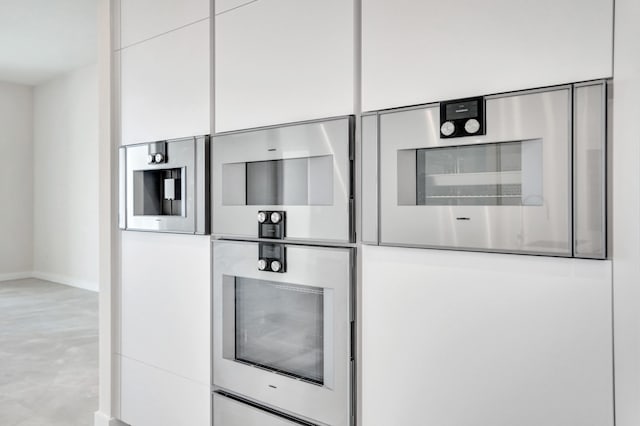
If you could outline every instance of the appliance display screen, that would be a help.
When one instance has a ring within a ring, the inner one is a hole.
[[[470,118],[474,118],[478,117],[478,103],[477,99],[472,101],[461,102],[457,102],[451,103],[446,105],[446,119],[449,120],[461,119]]]

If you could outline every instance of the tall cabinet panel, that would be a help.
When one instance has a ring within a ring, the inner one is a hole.
[[[430,1],[398,0],[392,2],[384,0],[362,0],[363,15],[362,78],[362,103],[365,111],[450,99],[608,77],[612,74],[613,0],[542,0],[533,2],[525,0],[487,0],[480,3],[472,0]]]
[[[308,1],[290,0],[260,0],[244,4],[232,1],[222,2],[216,11],[215,34],[215,114],[216,132],[227,131],[274,124],[350,114],[354,109],[354,1],[336,0],[312,0]]]
[[[121,0],[121,42],[124,47],[134,44],[209,17],[209,0]]]
[[[115,360],[120,367],[119,386],[115,391],[120,419],[134,426],[155,426],[172,425],[211,426],[210,364],[210,237],[125,231],[121,235],[121,276],[118,302],[118,338]],[[116,54],[121,60],[116,81],[120,82],[120,133],[122,145],[210,134],[211,110],[211,33],[209,0],[121,0],[121,22],[114,23],[114,29],[121,37],[121,48]]]
[[[122,125],[122,143],[127,144],[205,134],[210,133],[210,33],[209,20],[205,20],[160,36],[139,44],[123,49],[121,76],[122,82],[121,103]]]
[[[523,426],[613,425],[612,311],[611,304],[611,262],[547,257],[363,246],[363,362],[363,409],[362,422],[363,426],[420,425],[458,426],[462,425]]]

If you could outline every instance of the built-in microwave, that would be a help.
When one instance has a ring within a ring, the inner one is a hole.
[[[323,243],[348,243],[354,241],[352,170],[355,123],[354,116],[336,118],[218,134],[213,137],[212,158],[212,192],[213,202],[212,233],[217,237],[244,239],[271,239],[289,241],[317,241]]]
[[[606,258],[607,237],[606,198],[607,81],[593,81],[583,83],[464,99],[364,114],[362,120],[362,220],[363,242],[374,244],[459,249],[596,258]]]
[[[210,220],[209,135],[121,146],[119,150],[119,225],[121,229],[143,231],[184,233],[195,234],[208,234],[210,229]]]
[[[354,331],[353,277],[354,253],[352,248],[325,247],[284,244],[276,242],[249,242],[213,240],[213,371],[214,399],[220,406],[213,425],[220,426],[258,424],[301,424],[347,426],[353,423]],[[262,419],[265,423],[255,423],[250,419]]]

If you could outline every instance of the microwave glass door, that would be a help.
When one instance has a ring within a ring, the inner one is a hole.
[[[542,184],[542,142],[538,140],[523,141],[423,149],[417,151],[417,187],[416,204],[430,206],[541,206],[543,201]],[[399,192],[399,203],[402,204],[402,192]]]
[[[235,360],[243,362],[322,385],[324,381],[324,304],[325,289],[249,278],[235,277],[234,293],[235,297]],[[326,290],[330,300],[330,291]]]
[[[352,206],[351,169],[351,152],[354,122],[353,116],[335,119],[217,135],[214,140],[212,155],[213,169],[212,180],[214,204],[213,233],[221,236],[251,238],[258,238],[258,227],[257,216],[259,211],[285,211],[285,240],[305,240],[349,242],[353,239],[351,217]]]
[[[532,91],[486,97],[486,135],[440,139],[439,104],[416,108],[379,113],[380,167],[380,243],[385,244],[571,256],[571,87],[564,86],[546,91]]]
[[[313,420],[325,424],[348,426],[351,412],[351,272],[352,255],[350,249],[285,245],[286,273],[259,271],[256,264],[259,254],[259,243],[216,240],[213,244],[213,299],[214,303],[213,348],[213,375],[214,387],[300,418]]]

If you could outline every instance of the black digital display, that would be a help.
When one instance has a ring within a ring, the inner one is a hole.
[[[282,246],[278,245],[264,244],[260,244],[260,258],[280,259],[282,256]]]
[[[446,120],[451,120],[471,118],[477,118],[479,114],[478,100],[473,100],[471,101],[450,103],[446,105]]]

